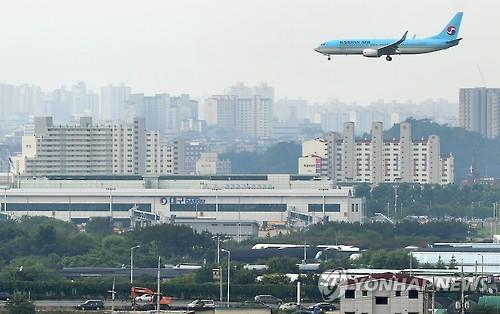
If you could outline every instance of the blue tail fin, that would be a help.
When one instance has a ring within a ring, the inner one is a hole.
[[[444,28],[440,33],[432,37],[433,38],[449,40],[453,40],[457,39],[463,14],[463,12],[458,12],[452,19]]]

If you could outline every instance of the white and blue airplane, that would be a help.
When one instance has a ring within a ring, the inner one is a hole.
[[[463,14],[463,12],[458,12],[439,34],[431,37],[419,39],[414,38],[407,39],[408,30],[400,39],[350,39],[332,40],[323,43],[313,50],[327,56],[329,61],[332,55],[362,55],[366,57],[373,57],[377,58],[385,55],[387,61],[392,61],[392,55],[413,54],[420,54],[433,52],[446,49],[458,45],[462,38],[457,38]]]

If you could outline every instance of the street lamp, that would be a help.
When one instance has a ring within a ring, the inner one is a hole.
[[[113,219],[112,202],[112,191],[116,190],[116,188],[114,187],[106,187],[106,191],[107,189],[109,192],[109,206],[110,218],[111,224]]]
[[[398,194],[398,190],[399,186],[396,184],[393,185],[394,193],[394,214],[396,218],[397,215],[397,208]]]
[[[222,249],[220,250],[228,254],[228,260],[227,277],[227,306],[229,309],[230,295],[230,260],[231,254],[230,250]]]
[[[130,258],[130,283],[132,286],[133,282],[133,261],[134,263],[133,255],[134,257],[133,253],[134,249],[142,247],[140,245],[136,245],[136,246],[130,248],[131,253]]]
[[[4,193],[4,204],[3,209],[6,215],[7,215],[7,190],[11,189],[7,186],[5,186],[3,187]]]
[[[220,297],[220,301],[222,304],[223,298],[222,279],[222,268],[220,264],[220,237],[221,236],[217,235],[217,263],[219,271],[219,286],[220,292],[219,290]]]
[[[215,191],[215,211],[218,212],[218,191],[222,189],[218,187],[213,187],[212,190]]]
[[[481,278],[483,278],[484,274],[484,255],[482,254],[476,254],[481,257]],[[477,264],[477,261],[476,262]]]
[[[323,219],[323,223],[325,223],[326,219],[325,202],[325,192],[329,190],[329,188],[321,188],[318,190],[322,191],[322,209]]]
[[[17,267],[14,273],[14,284],[16,280],[16,273],[18,272],[22,272],[23,268],[22,264],[18,269]]]

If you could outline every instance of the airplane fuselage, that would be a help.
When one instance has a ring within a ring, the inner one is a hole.
[[[361,55],[365,57],[375,58],[386,56],[386,61],[392,61],[392,55],[415,54],[423,54],[443,50],[455,46],[460,42],[461,38],[457,38],[463,14],[463,12],[457,12],[453,18],[445,26],[439,33],[434,36],[425,38],[407,38],[408,32],[407,30],[402,37],[398,39],[346,39],[332,40],[324,42],[313,50],[327,56],[330,61],[330,55]]]
[[[369,49],[375,50],[395,42],[398,39],[343,39],[339,40],[333,40],[323,43],[314,50],[325,55],[363,55],[363,52]],[[430,38],[428,39],[406,39],[400,44],[395,54],[420,54],[433,52],[450,48],[457,45],[459,41],[450,41],[439,39]]]

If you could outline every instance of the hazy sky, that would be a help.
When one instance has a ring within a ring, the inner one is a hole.
[[[200,96],[222,93],[224,87],[239,80],[254,85],[264,80],[276,88],[276,97],[305,97],[312,100],[336,98],[346,101],[367,101],[380,98],[403,100],[411,99],[442,98],[457,102],[459,86],[481,86],[478,64],[482,70],[488,86],[500,87],[500,0],[381,0],[377,1],[341,0],[145,0],[138,1],[108,0],[3,1],[0,17],[0,82],[19,84],[25,83],[36,84],[49,89],[83,80],[94,90],[107,83],[124,82],[133,87],[134,92],[167,92],[175,94],[185,92]],[[464,38],[460,46],[441,52],[417,56],[396,56],[390,64],[384,58],[370,59],[358,56],[337,56],[330,62],[313,50],[321,41],[346,37],[400,37],[405,30],[418,36],[430,36],[440,31],[458,10],[465,11],[460,36]]]

